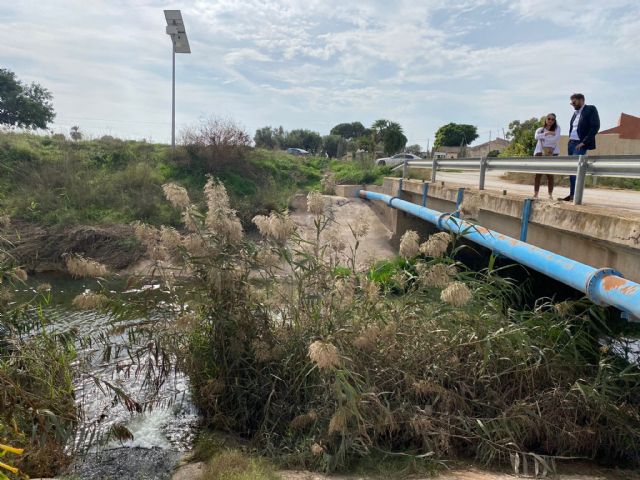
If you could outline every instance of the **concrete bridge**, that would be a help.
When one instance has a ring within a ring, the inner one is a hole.
[[[575,205],[561,202],[532,200],[522,195],[499,191],[485,190],[443,182],[434,183],[396,178],[385,178],[382,186],[338,186],[336,194],[347,197],[354,197],[361,188],[395,197],[442,212],[454,212],[462,206],[473,212],[473,222],[500,233],[596,268],[610,267],[620,272],[628,279],[640,283],[640,211],[597,206]],[[434,226],[405,212],[390,208],[382,202],[369,203],[393,234],[393,239],[397,242],[405,230],[413,229],[426,236],[436,230]],[[640,191],[637,196],[640,206]]]

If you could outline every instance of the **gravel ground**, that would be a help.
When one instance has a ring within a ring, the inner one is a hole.
[[[72,479],[93,480],[114,480],[118,479],[137,480],[170,480],[174,471],[183,453],[156,448],[148,449],[136,447],[123,447],[90,454],[83,460],[79,459],[66,476]]]

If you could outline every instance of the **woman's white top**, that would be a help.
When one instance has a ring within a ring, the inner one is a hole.
[[[559,142],[561,134],[560,126],[556,126],[556,130],[552,132],[552,131],[547,130],[543,127],[538,128],[535,133],[535,138],[537,141],[535,149],[534,154],[535,155],[542,152],[543,147],[548,148],[553,148],[553,154],[559,154]],[[555,135],[546,135],[546,133],[552,133]]]

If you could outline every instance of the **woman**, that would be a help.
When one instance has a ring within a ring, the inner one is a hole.
[[[535,138],[537,142],[533,156],[555,156],[559,155],[559,143],[561,130],[557,123],[555,114],[551,113],[546,116],[543,127],[538,128],[535,133]],[[549,198],[553,200],[554,179],[553,175],[547,173],[547,178]],[[538,198],[542,176],[542,174],[536,174],[534,182],[534,198]]]

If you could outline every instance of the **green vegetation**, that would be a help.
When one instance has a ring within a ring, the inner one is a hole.
[[[291,131],[285,131],[282,127],[274,128],[268,126],[257,130],[254,136],[254,144],[259,148],[279,149],[296,148],[301,148],[313,154],[320,154],[323,149],[323,140],[319,133],[304,129],[295,129]]]
[[[281,478],[275,471],[274,467],[265,460],[248,456],[239,450],[233,450],[227,449],[215,454],[207,463],[199,480],[277,480]]]
[[[377,143],[381,143],[385,154],[388,155],[392,155],[400,151],[405,147],[407,140],[399,123],[390,121],[385,119],[379,119],[372,124],[371,128],[373,137]]]
[[[302,148],[315,154],[322,154],[332,158],[341,158],[348,152],[354,154],[359,150],[367,153],[370,158],[381,150],[387,155],[392,155],[402,150],[407,143],[407,139],[400,124],[385,119],[381,119],[374,122],[370,128],[365,128],[360,122],[344,123],[339,124],[332,128],[329,135],[321,137],[318,133],[302,129],[286,131],[281,127],[275,128],[269,126],[258,129],[254,136],[255,147],[273,149]]]
[[[506,138],[511,140],[511,144],[501,152],[499,156],[505,157],[528,156],[532,156],[536,145],[535,132],[539,127],[543,125],[544,119],[539,119],[534,117],[522,122],[515,120],[510,123]]]
[[[473,126],[474,125],[450,123],[442,126],[436,131],[434,145],[434,150],[441,146],[446,146],[455,147],[470,145],[474,140],[478,138],[477,127]]]
[[[71,461],[65,447],[74,434],[78,416],[74,393],[72,364],[76,359],[76,352],[72,340],[66,337],[47,333],[44,327],[46,321],[41,317],[35,318],[27,313],[31,303],[46,301],[48,295],[44,292],[28,303],[13,301],[12,292],[26,277],[26,273],[19,269],[8,269],[0,264],[0,443],[25,450],[24,454],[11,462],[22,471],[34,476],[50,477],[56,474]],[[30,335],[34,328],[40,334]]]
[[[178,219],[172,211],[161,203],[161,185],[165,180],[167,147],[143,142],[123,141],[113,139],[73,142],[57,137],[5,133],[0,135],[0,211],[16,219],[51,225],[72,225],[80,223],[125,223],[140,218],[156,223],[176,223]]]
[[[23,128],[44,129],[54,119],[55,115],[52,103],[52,96],[49,91],[37,83],[28,85],[17,79],[14,72],[7,69],[0,68],[0,125]]]
[[[235,126],[213,122],[187,133],[185,146],[179,147],[174,156],[168,146],[138,141],[127,141],[106,137],[97,140],[69,141],[60,135],[42,136],[25,133],[0,133],[0,216],[6,215],[14,219],[46,225],[67,227],[80,224],[122,224],[137,220],[156,225],[164,224],[178,226],[179,215],[162,200],[162,184],[171,180],[185,186],[196,202],[203,200],[200,193],[208,174],[219,178],[225,185],[244,225],[248,225],[255,214],[285,208],[294,193],[319,187],[323,172],[332,172],[337,183],[380,183],[384,175],[390,174],[388,168],[372,167],[369,161],[330,161],[323,157],[295,157],[280,151],[247,147],[248,137],[226,145],[211,140],[220,130],[236,132]]]
[[[294,192],[318,186],[326,160],[318,158],[298,158],[280,152],[246,148],[237,157],[226,158],[223,152],[212,152],[206,146],[201,149],[180,147],[173,158],[169,146],[136,141],[124,141],[107,137],[97,140],[71,142],[57,136],[40,136],[31,134],[1,133],[0,138],[0,215],[8,215],[14,220],[21,220],[43,224],[67,226],[85,223],[128,223],[138,219],[153,224],[177,225],[180,217],[162,199],[162,183],[175,180],[190,189],[197,201],[207,173],[215,175],[225,182],[243,221],[248,222],[256,212],[285,207]]]
[[[334,160],[330,164],[330,169],[333,174],[337,184],[381,184],[384,176],[391,176],[391,168],[387,166],[372,166],[367,162],[347,162]]]
[[[355,121],[357,122],[346,123],[342,123],[335,126],[330,130],[330,135],[336,135],[348,140],[370,135],[371,134],[371,130],[365,128],[361,122]]]

